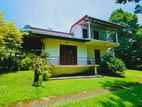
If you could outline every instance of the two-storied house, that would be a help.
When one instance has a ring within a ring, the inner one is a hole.
[[[39,51],[39,52],[43,49],[48,52],[50,60],[49,63],[56,65],[84,65],[82,66],[93,65],[98,64],[99,66],[101,60],[101,56],[105,54],[108,50],[108,49],[112,49],[118,46],[119,45],[118,41],[117,30],[120,29],[124,28],[124,26],[94,18],[86,15],[87,16],[82,17],[81,19],[71,26],[70,32],[68,33],[61,32],[43,29],[31,27],[30,31],[30,35],[28,38],[24,38],[24,45],[23,43],[24,48]]]

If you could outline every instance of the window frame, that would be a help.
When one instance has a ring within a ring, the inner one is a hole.
[[[93,35],[93,39],[96,39],[94,34],[96,34],[94,32],[98,32],[98,39],[96,40],[100,40],[100,32],[97,30],[93,30]]]
[[[82,28],[82,37],[84,38],[88,38],[88,29],[84,28]],[[85,34],[84,31],[85,29],[86,31],[86,35],[83,34]]]

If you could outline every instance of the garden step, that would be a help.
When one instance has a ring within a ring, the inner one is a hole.
[[[61,77],[54,77],[50,79],[53,80],[61,80],[72,79],[76,79],[89,78],[93,78],[104,77],[101,75],[90,75],[88,76],[73,76]]]

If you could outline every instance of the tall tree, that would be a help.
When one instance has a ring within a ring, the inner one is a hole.
[[[17,29],[15,23],[13,22],[6,22],[4,19],[3,13],[1,11],[0,14],[0,65],[1,65],[4,60],[5,65],[6,63],[9,64],[11,63],[7,63],[6,59],[7,60],[10,59],[13,53],[14,55],[17,52],[21,45],[22,41],[22,35],[19,29]],[[3,58],[3,61],[2,60]]]
[[[125,4],[129,2],[135,2],[136,3],[135,10],[134,12],[137,13],[142,13],[142,7],[141,2],[142,0],[116,0],[116,3]]]
[[[118,33],[120,45],[115,50],[115,54],[116,52],[117,57],[121,58],[126,64],[128,68],[134,68],[139,69],[140,62],[137,61],[140,59],[141,59],[139,55],[135,53],[141,52],[140,51],[140,47],[142,47],[142,44],[140,42],[142,36],[140,34],[141,34],[140,31],[141,28],[138,23],[138,17],[136,15],[126,12],[125,12],[121,9],[117,9],[117,10],[113,12],[109,20],[112,22],[118,23],[126,26],[127,28],[124,30],[119,30]],[[139,30],[139,34],[138,33]]]
[[[13,22],[8,22],[4,21],[3,13],[0,13],[0,46],[2,47],[0,52],[4,51],[6,52],[10,52],[18,49],[19,48],[22,41],[22,35],[19,29],[17,29],[15,23]]]

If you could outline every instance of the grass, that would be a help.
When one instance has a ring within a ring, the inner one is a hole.
[[[142,85],[138,85],[140,86],[131,87],[131,88],[118,91],[117,91],[113,93],[104,95],[97,97],[90,98],[88,99],[82,100],[75,102],[69,103],[62,105],[57,106],[60,107],[137,107],[137,106],[141,107],[142,105]]]
[[[113,88],[124,85],[129,84],[138,85],[141,80],[142,74],[142,72],[130,70],[126,70],[125,73],[125,78],[112,77],[108,77],[89,79],[85,79],[67,80],[57,80],[45,82],[43,82],[43,86],[41,87],[33,87],[32,85],[33,79],[33,75],[34,75],[32,71],[18,72],[14,73],[2,74],[0,76],[0,105],[6,105],[12,103],[14,103],[20,101],[33,99],[37,99],[42,97],[66,95],[69,94],[76,93],[88,90],[94,90],[104,88],[109,88],[109,87]]]

